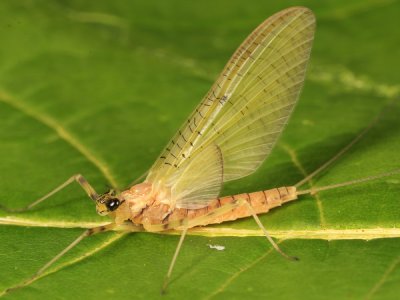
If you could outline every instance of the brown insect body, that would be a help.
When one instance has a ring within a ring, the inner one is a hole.
[[[160,231],[172,229],[180,229],[184,225],[187,227],[202,226],[230,221],[251,216],[251,213],[246,205],[243,205],[243,201],[247,201],[257,214],[266,213],[272,208],[280,206],[285,203],[297,199],[297,192],[295,187],[283,187],[262,191],[218,198],[214,200],[207,206],[203,208],[197,209],[175,208],[170,210],[170,206],[163,201],[166,194],[152,194],[151,184],[145,183],[134,186],[120,194],[119,197],[123,203],[111,216],[115,218],[115,223],[120,224],[128,220],[132,221],[135,225],[141,225],[148,231]],[[196,223],[191,222],[196,219]]]

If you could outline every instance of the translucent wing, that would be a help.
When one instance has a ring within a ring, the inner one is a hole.
[[[154,183],[159,187],[168,181],[171,186],[171,180],[184,180],[183,177],[173,175],[187,166],[186,161],[192,159],[211,144],[217,145],[222,153],[223,161],[223,180],[227,181],[237,179],[254,172],[267,157],[284,127],[297,101],[302,86],[314,36],[315,20],[313,13],[309,9],[301,7],[293,7],[280,12],[267,19],[247,38],[232,56],[219,77],[206,96],[166,147],[159,158],[152,167],[146,181]],[[213,198],[201,197],[204,207]],[[193,189],[190,180],[185,180],[186,189]],[[186,200],[182,207],[190,207],[191,200]],[[185,189],[184,184],[175,182],[181,189]],[[200,187],[196,195],[201,196]],[[192,168],[190,172],[198,172]],[[202,206],[197,203],[197,208]]]
[[[204,204],[210,199],[216,199],[220,191],[223,181],[223,160],[220,148],[216,144],[211,144],[191,159],[185,161],[185,164],[165,183],[166,187],[170,187],[171,193],[171,200],[174,201],[171,205],[176,205],[177,208],[187,208],[194,209],[204,207]]]

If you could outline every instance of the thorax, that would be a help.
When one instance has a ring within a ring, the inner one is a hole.
[[[157,207],[162,206],[164,212],[157,216],[153,216],[161,220],[166,216],[163,216],[171,211],[169,203],[170,192],[166,189],[155,189],[152,183],[145,182],[136,185],[120,193],[119,198],[123,203],[115,213],[114,216],[116,224],[120,224],[125,221],[129,220],[138,225],[142,225],[145,220],[143,219],[148,209],[155,206]]]

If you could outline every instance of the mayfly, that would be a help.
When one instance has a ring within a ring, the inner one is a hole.
[[[99,195],[80,173],[74,176],[45,196],[27,206],[24,210],[30,209],[76,180],[96,205],[97,212],[101,215],[108,215],[114,220],[110,224],[86,230],[73,242],[44,266],[32,277],[24,283],[9,290],[23,286],[33,281],[51,265],[83,239],[95,233],[112,229],[122,224],[140,227],[147,231],[156,232],[175,229],[182,232],[178,245],[174,254],[163,287],[164,291],[188,229],[197,226],[202,226],[252,216],[274,248],[286,258],[296,259],[285,254],[269,235],[257,216],[285,203],[296,199],[300,195],[319,191],[399,173],[398,170],[376,176],[310,190],[298,191],[298,187],[332,162],[335,157],[297,185],[218,198],[223,183],[244,177],[254,172],[268,156],[292,113],[302,88],[313,41],[315,28],[315,16],[309,9],[302,7],[292,7],[277,13],[269,18],[253,31],[235,52],[210,90],[168,144],[147,174],[144,182],[134,185],[123,191],[112,190]]]

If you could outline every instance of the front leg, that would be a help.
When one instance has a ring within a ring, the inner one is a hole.
[[[32,276],[28,279],[19,284],[7,289],[1,293],[0,291],[0,297],[4,295],[26,286],[37,280],[47,269],[73,248],[85,238],[100,232],[108,231],[114,229],[117,225],[114,223],[110,223],[108,224],[92,228],[86,230],[79,236],[75,240],[49,261]]]
[[[30,204],[25,207],[18,209],[13,209],[7,208],[1,205],[0,204],[0,208],[9,212],[23,212],[31,209],[37,205],[50,197],[56,193],[63,189],[70,184],[75,181],[82,187],[90,198],[94,201],[99,197],[95,190],[93,188],[84,177],[80,174],[76,174],[71,177],[66,181],[54,189],[44,196],[36,200]]]

